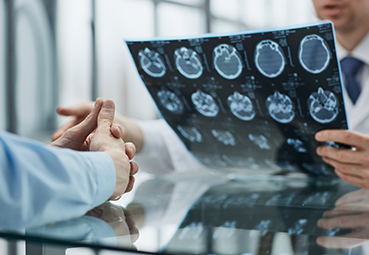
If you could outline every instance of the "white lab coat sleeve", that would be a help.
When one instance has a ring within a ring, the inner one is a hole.
[[[80,152],[49,146],[5,132],[0,132],[0,227],[28,227],[71,218],[82,215],[91,209],[105,202],[113,193],[115,186],[116,178],[114,162],[109,155],[103,152]]]
[[[135,160],[138,164],[141,170],[146,172],[158,174],[171,172],[175,170],[172,162],[170,153],[166,145],[165,138],[162,134],[164,130],[168,131],[169,126],[164,122],[166,121],[160,119],[158,120],[136,121],[140,128],[143,134],[143,147],[141,151],[135,155]],[[170,129],[169,132],[173,132]],[[179,141],[173,141],[175,143]]]
[[[197,171],[206,169],[209,170],[192,155],[177,135],[163,119],[139,121],[137,122],[143,134],[144,143],[143,144],[143,148],[141,152],[136,154],[135,160],[139,165],[141,170],[152,173],[159,174],[171,172],[182,172]]]

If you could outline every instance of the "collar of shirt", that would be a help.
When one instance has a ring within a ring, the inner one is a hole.
[[[367,65],[369,65],[369,32],[353,51],[348,51],[337,41],[336,45],[338,58],[341,60],[345,57],[350,55],[360,60],[366,64]]]
[[[361,88],[363,88],[365,81],[367,81],[369,77],[369,32],[352,52],[348,51],[337,41],[336,45],[338,58],[340,60],[347,56],[352,56],[360,60],[365,64],[363,66],[356,76],[358,81]]]

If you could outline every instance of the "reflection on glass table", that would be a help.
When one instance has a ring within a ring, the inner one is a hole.
[[[104,248],[123,251],[166,254],[240,254],[254,255],[269,254],[273,255],[302,254],[306,255],[366,254],[369,235],[369,224],[367,220],[369,213],[369,191],[357,188],[339,180],[290,178],[276,177],[233,180],[224,175],[201,173],[184,173],[159,176],[150,176],[148,180],[140,181],[128,200],[123,200],[112,203],[108,202],[96,208],[80,218],[29,229],[18,234],[20,238],[31,239],[40,242],[61,242],[68,246],[87,246],[98,250]],[[9,232],[1,229],[0,236],[6,236]]]
[[[117,205],[110,202],[106,202],[90,211],[81,217],[65,221],[51,223],[43,226],[23,229],[11,230],[0,229],[0,237],[15,240],[25,240],[32,245],[26,245],[26,255],[50,255],[55,253],[63,255],[68,248],[77,247],[89,247],[95,250],[104,250],[104,248],[110,248],[116,250],[126,251],[134,252],[137,250],[134,243],[139,236],[139,232],[136,227],[133,213],[121,206]],[[49,252],[45,252],[45,247],[48,247]]]

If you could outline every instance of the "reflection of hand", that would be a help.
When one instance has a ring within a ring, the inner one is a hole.
[[[128,192],[132,189],[134,181],[133,175],[137,173],[138,167],[136,163],[130,161],[135,154],[135,146],[131,143],[124,144],[123,140],[119,138],[115,138],[110,131],[113,124],[115,108],[114,102],[110,100],[106,100],[103,104],[97,119],[97,128],[95,133],[90,138],[90,151],[102,151],[108,154],[113,159],[116,171],[116,186],[111,199],[116,199],[126,192]]]
[[[71,116],[71,119],[56,131],[52,136],[53,141],[57,139],[69,129],[77,125],[83,121],[94,109],[92,102],[86,102],[77,105],[65,107],[59,107],[57,111],[59,115],[66,116]],[[143,136],[141,130],[135,122],[131,119],[123,116],[116,112],[114,123],[119,125],[123,128],[120,134],[122,139],[126,142],[131,142],[136,145],[137,153],[141,151],[143,144]],[[114,124],[112,130],[114,137],[117,132],[113,132],[116,128]]]
[[[86,215],[102,219],[104,221],[111,226],[116,235],[119,245],[125,247],[132,247],[134,242],[139,238],[139,232],[135,224],[135,220],[133,214],[128,210],[120,206],[107,202],[103,204],[86,213]]]
[[[369,221],[368,223],[369,215],[369,190],[365,189],[363,189],[347,194],[337,200],[336,207],[332,210],[327,211],[323,214],[323,218],[318,221],[317,226],[324,229],[354,229],[351,233],[338,237],[318,237],[316,242],[320,245],[327,248],[351,248],[359,246],[369,241],[361,239],[369,239]]]
[[[369,188],[369,136],[361,134],[357,132],[346,130],[324,130],[316,134],[316,140],[322,142],[334,141],[335,142],[353,146],[355,149],[352,150],[348,149],[339,149],[326,146],[322,146],[317,149],[317,154],[323,157],[323,160],[334,167],[337,175],[343,180],[357,186],[364,188]]]

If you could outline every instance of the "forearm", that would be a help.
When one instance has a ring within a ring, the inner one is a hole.
[[[114,122],[117,124],[121,125],[123,128],[123,132],[122,139],[126,142],[132,142],[136,147],[136,152],[138,153],[142,150],[144,142],[142,130],[140,128],[134,120],[127,117],[123,116],[116,112]]]
[[[115,170],[113,161],[108,155],[102,152],[77,152],[66,149],[55,148],[47,146],[6,133],[0,133],[0,209],[0,226],[15,226],[24,227],[47,223],[51,221],[59,221],[79,216],[110,198],[115,186]]]

